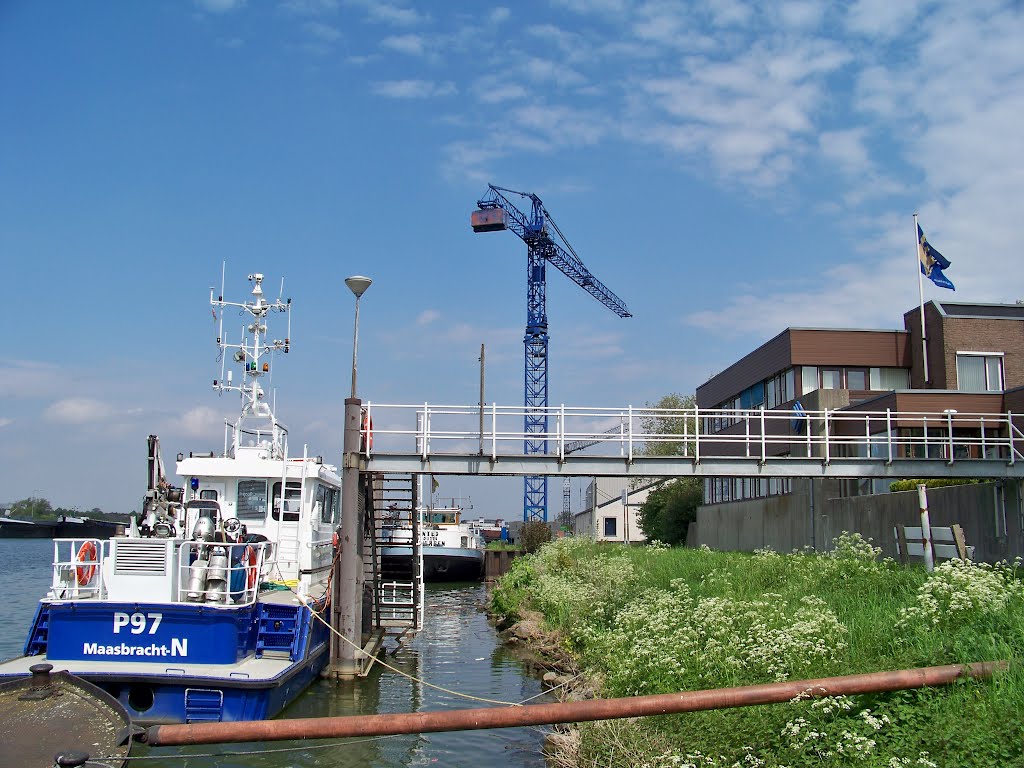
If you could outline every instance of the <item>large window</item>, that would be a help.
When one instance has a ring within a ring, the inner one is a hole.
[[[974,353],[957,353],[956,361],[957,367],[957,385],[959,390],[969,392],[1002,391],[1003,387],[1003,370],[1002,355]]]
[[[785,371],[765,381],[766,396],[765,401],[766,407],[770,409],[783,404],[795,398],[795,376],[794,369],[790,368]]]
[[[904,389],[908,389],[910,385],[909,373],[909,369],[892,367],[882,368],[869,368],[869,389],[875,391],[888,391]]]
[[[237,517],[241,520],[265,520],[267,509],[267,481],[263,479],[247,479],[237,481]]]
[[[286,485],[283,518],[281,516],[281,483],[277,482],[273,484],[272,503],[273,515],[274,519],[282,519],[286,521],[298,521],[301,504],[301,483],[297,481],[288,481]]]
[[[801,394],[806,395],[818,389],[819,389],[818,370],[816,366],[802,366],[801,371]]]

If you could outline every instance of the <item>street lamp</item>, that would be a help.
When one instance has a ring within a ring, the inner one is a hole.
[[[358,325],[359,323],[359,299],[371,284],[372,280],[368,277],[356,275],[346,278],[345,283],[356,298],[352,357],[351,398],[356,398],[357,366]]]

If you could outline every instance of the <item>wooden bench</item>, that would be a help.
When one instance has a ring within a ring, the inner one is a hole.
[[[954,559],[972,560],[975,547],[966,545],[964,534],[960,525],[956,524],[946,527],[930,527],[933,561]],[[910,557],[924,557],[925,552],[923,535],[921,526],[895,526],[894,531],[900,562],[907,565]]]

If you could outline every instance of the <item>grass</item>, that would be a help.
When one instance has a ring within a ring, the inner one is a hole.
[[[996,659],[1012,659],[1011,669],[988,681],[963,682],[944,688],[836,698],[581,726],[582,738],[557,758],[565,766],[792,768],[805,765],[910,766],[1024,766],[1024,674],[1017,661],[1024,658],[1024,585],[1015,566],[944,564],[932,575],[879,558],[879,551],[856,534],[843,534],[831,554],[728,553],[658,547],[632,548],[567,539],[549,544],[532,556],[518,559],[493,592],[492,609],[510,619],[526,610],[537,610],[605,696],[658,693]]]

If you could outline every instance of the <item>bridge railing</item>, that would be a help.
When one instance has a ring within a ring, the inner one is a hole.
[[[640,455],[681,455],[699,462],[703,458],[756,458],[760,460],[815,457],[827,464],[834,459],[857,457],[891,462],[900,459],[944,458],[948,463],[975,460],[1002,460],[1012,465],[1024,455],[1024,417],[1012,413],[914,412],[856,410],[672,409],[622,407],[612,408],[557,406],[530,409],[523,406],[418,404],[412,405],[366,403],[371,418],[363,423],[374,424],[372,438],[361,441],[367,458],[377,454],[419,455],[424,461],[435,455],[477,455],[495,460],[501,456],[522,456],[525,440],[544,444],[544,453],[563,459],[582,443],[587,443],[588,455],[620,456],[627,462]],[[548,431],[526,431],[524,424],[526,415],[547,417]]]

